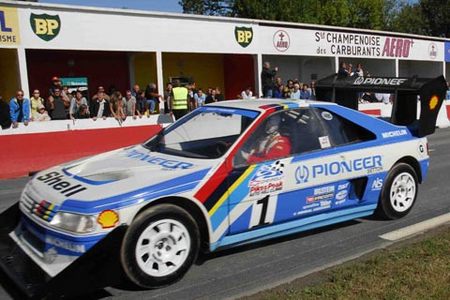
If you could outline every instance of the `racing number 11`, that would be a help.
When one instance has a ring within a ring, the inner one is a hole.
[[[270,224],[273,222],[275,214],[277,200],[276,196],[267,195],[263,198],[258,200],[253,203],[252,212],[250,221],[249,228],[250,229],[261,226]]]

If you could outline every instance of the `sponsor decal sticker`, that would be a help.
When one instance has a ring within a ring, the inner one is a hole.
[[[97,221],[104,229],[111,228],[115,227],[118,223],[119,221],[119,217],[117,213],[115,211],[111,210],[105,210],[100,213],[97,219]]]
[[[52,40],[57,37],[60,31],[61,25],[61,21],[59,15],[38,14],[30,13],[30,24],[33,31],[38,37],[47,42]]]
[[[307,182],[311,178],[316,178],[320,176],[329,176],[354,173],[353,172],[366,170],[368,175],[382,170],[382,156],[378,155],[374,155],[350,160],[335,161],[328,163],[316,164],[309,167],[304,165],[298,166],[295,173],[296,183],[303,183]]]
[[[421,145],[419,145],[419,151],[420,153],[424,153],[424,147],[421,143]]]
[[[342,190],[337,193],[336,194],[335,199],[339,201],[344,200],[345,200],[348,194],[348,191],[346,190]]]
[[[80,253],[84,253],[85,251],[85,247],[83,244],[79,244],[73,243],[69,241],[50,236],[47,235],[45,238],[45,242],[48,244],[67,250],[74,252]]]
[[[365,77],[367,78],[361,77],[357,77],[353,83],[353,85],[372,85],[377,86],[381,85],[394,86],[399,86],[406,82],[408,79],[395,78],[391,78],[371,77]]]
[[[429,102],[429,106],[430,110],[434,110],[436,107],[439,101],[439,100],[438,96],[434,95],[433,95],[430,100]]]
[[[132,149],[132,150],[125,153],[127,157],[134,159],[140,160],[151,164],[159,165],[165,169],[188,169],[194,166],[192,163],[177,161],[179,160],[171,160],[151,155]]]
[[[396,137],[400,136],[407,135],[407,130],[405,129],[401,129],[403,130],[398,130],[386,132],[383,132],[382,135],[383,138],[389,138]]]
[[[236,26],[234,31],[235,37],[236,40],[239,45],[244,48],[250,45],[252,41],[253,37],[253,31],[252,27],[240,27]]]
[[[310,196],[306,197],[306,201],[308,204],[320,201],[320,206],[326,206],[326,203],[330,202],[331,203],[330,201],[325,201],[332,199],[334,196],[335,186],[323,186],[325,187],[315,188],[314,191],[313,196]]]
[[[308,182],[309,178],[309,168],[304,165],[300,165],[302,166],[298,166],[295,173],[295,176],[297,184],[301,183],[305,183]]]
[[[273,44],[276,50],[283,52],[287,51],[290,46],[290,38],[288,33],[284,30],[277,30],[273,36]]]
[[[74,185],[69,182],[64,180],[66,177],[58,172],[54,171],[37,177],[36,179],[46,184],[63,195],[67,197],[74,195],[84,190],[87,190],[87,188],[81,184]]]
[[[381,189],[383,185],[383,179],[379,178],[377,178],[373,181],[371,189],[372,191],[376,191],[381,190]]]
[[[319,140],[320,145],[322,149],[331,147],[330,140],[329,142],[329,137],[327,136],[323,136],[318,138]]]
[[[271,164],[262,165],[256,172],[254,176],[250,180],[248,185],[250,189],[250,196],[254,196],[282,190],[283,186],[284,171],[284,165],[281,161],[277,161]]]
[[[347,183],[341,184],[338,185],[338,191],[345,189],[347,189],[350,183],[348,181]]]
[[[19,28],[19,23],[17,9],[10,7],[0,7],[0,45],[16,45],[20,43]]]

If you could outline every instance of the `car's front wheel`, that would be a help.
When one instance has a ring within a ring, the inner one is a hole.
[[[386,178],[381,193],[381,197],[377,209],[377,214],[381,217],[387,219],[398,219],[408,214],[415,203],[418,191],[418,181],[416,172],[410,165],[403,163],[399,163],[391,169]]]
[[[178,280],[184,275],[195,260],[197,256],[200,243],[199,236],[199,229],[194,219],[184,210],[177,206],[169,204],[163,204],[149,208],[141,213],[137,217],[130,226],[123,240],[121,251],[121,261],[125,272],[131,281],[141,287],[148,288],[155,288],[170,284]]]

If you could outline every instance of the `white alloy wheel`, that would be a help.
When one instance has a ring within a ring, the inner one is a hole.
[[[191,238],[187,229],[183,224],[176,220],[172,219],[162,219],[150,224],[140,235],[137,242],[135,250],[136,260],[138,265],[143,272],[153,277],[161,277],[169,275],[178,270],[186,261],[191,245]]]
[[[413,204],[415,199],[416,191],[416,182],[414,178],[410,173],[406,172],[402,172],[395,177],[392,183],[390,190],[390,201],[393,209],[398,212],[403,212],[409,209]]]

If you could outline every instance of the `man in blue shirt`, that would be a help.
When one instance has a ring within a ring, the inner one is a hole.
[[[202,89],[199,88],[197,92],[194,95],[195,102],[197,107],[203,106],[205,104],[206,96],[203,92]]]
[[[19,122],[23,122],[25,126],[27,126],[29,121],[30,115],[30,101],[29,99],[24,97],[24,93],[21,89],[16,92],[16,97],[11,98],[9,105],[10,107],[10,116],[13,128],[17,128]]]
[[[308,89],[308,85],[307,84],[303,84],[302,89],[300,92],[300,99],[305,99],[307,100],[311,98],[311,95]]]

